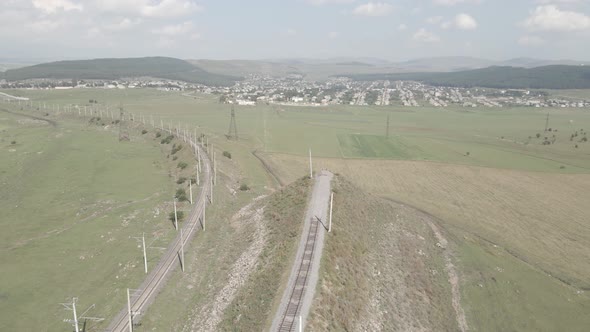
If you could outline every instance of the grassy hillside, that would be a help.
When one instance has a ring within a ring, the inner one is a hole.
[[[480,69],[447,73],[420,73],[347,75],[358,80],[410,80],[420,81],[437,86],[478,87],[501,88],[546,89],[590,89],[590,67],[580,66],[553,65],[528,69],[512,67],[500,67],[496,66]]]
[[[134,238],[145,232],[146,240],[156,246],[164,246],[176,234],[166,216],[175,187],[171,177],[176,171],[176,162],[165,158],[171,148],[151,139],[153,132],[142,135],[132,131],[132,142],[119,143],[116,135],[102,128],[78,121],[67,121],[51,116],[45,121],[21,115],[18,109],[2,104],[0,110],[0,207],[4,211],[0,220],[2,229],[0,255],[3,277],[0,283],[0,331],[32,331],[40,328],[45,331],[65,331],[69,325],[61,320],[71,318],[71,314],[57,304],[79,296],[79,311],[93,304],[97,307],[88,314],[100,317],[112,317],[125,303],[124,288],[130,285],[138,285],[144,276],[142,256]],[[153,268],[163,251],[151,250],[148,254],[148,266]],[[44,117],[36,111],[33,116]],[[89,322],[89,330],[96,324]]]
[[[122,78],[146,76],[212,85],[229,85],[239,78],[226,75],[210,73],[183,60],[165,57],[147,57],[145,58],[103,59],[52,62],[21,68],[8,70],[0,77],[10,81],[14,81],[39,78],[62,79],[101,79],[112,80]]]
[[[442,247],[435,233],[436,226],[429,216],[402,205],[377,197],[355,186],[342,177],[337,175],[333,183],[335,194],[334,199],[333,232],[326,236],[326,243],[321,264],[321,275],[307,328],[312,331],[459,331],[457,317],[464,319],[462,314],[457,315],[452,304],[452,288],[449,282],[449,269],[453,263],[450,257],[451,246]]]

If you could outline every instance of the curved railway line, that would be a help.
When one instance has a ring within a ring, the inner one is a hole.
[[[201,158],[204,164],[204,179],[197,199],[194,203],[189,217],[182,227],[182,232],[179,231],[177,236],[173,240],[155,268],[150,272],[140,287],[131,294],[130,298],[131,320],[127,306],[113,319],[107,330],[115,332],[130,331],[129,323],[134,324],[140,320],[142,315],[153,301],[158,292],[165,283],[170,271],[179,263],[179,252],[181,249],[181,240],[185,246],[196,232],[198,223],[203,227],[204,212],[208,197],[207,193],[211,188],[211,168],[209,158],[199,145],[192,142],[185,136],[180,137],[188,140],[193,151],[199,150]]]

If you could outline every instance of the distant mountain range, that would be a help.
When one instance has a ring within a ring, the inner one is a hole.
[[[15,81],[44,78],[53,79],[95,79],[114,80],[124,78],[149,77],[175,80],[210,85],[232,85],[240,77],[211,73],[206,71],[186,61],[178,59],[165,57],[146,57],[144,58],[100,59],[52,62],[14,69],[10,69],[0,75],[0,79],[5,79],[9,81]]]
[[[420,72],[451,72],[486,68],[491,66],[532,68],[553,65],[579,65],[583,64],[590,65],[590,61],[560,60],[548,60],[529,58],[518,58],[501,61],[497,61],[471,57],[451,56],[453,57],[438,57],[418,59],[402,62],[394,62],[376,58],[364,57],[365,58],[344,57],[325,59],[308,59],[304,58],[282,59],[252,60],[187,60],[209,72],[229,75],[246,76],[252,74],[262,74],[280,77],[290,74],[299,74],[310,80],[324,80],[334,76],[345,76],[355,74],[411,73]]]
[[[165,57],[148,57],[142,58],[102,59],[52,62],[14,69],[10,69],[0,75],[0,79],[14,81],[38,78],[65,79],[106,79],[113,80],[123,78],[150,77],[177,80],[208,85],[230,85],[246,76],[254,74],[281,77],[298,74],[308,80],[325,80],[331,77],[344,76],[359,80],[416,80],[435,85],[496,87],[501,88],[545,88],[549,89],[590,88],[590,62],[586,67],[584,62],[569,60],[544,60],[529,58],[520,58],[503,61],[497,61],[468,57],[443,57],[427,58],[395,63],[376,58],[289,59],[251,60],[183,60]]]
[[[532,68],[522,68],[502,66],[494,66],[481,69],[467,70],[467,71],[427,73],[429,72],[378,74],[361,74],[349,75],[352,79],[365,81],[386,80],[408,80],[419,81],[436,86],[475,87],[526,89],[590,89],[590,66],[583,66],[551,65]]]
[[[501,61],[497,61],[471,57],[435,57],[433,58],[426,58],[397,63],[396,65],[406,71],[425,71],[436,72],[457,71],[475,69],[479,69],[493,66],[506,67],[515,67],[530,68],[554,65],[578,65],[585,64],[590,65],[590,62],[585,62],[570,60],[546,60],[530,58],[517,58]]]

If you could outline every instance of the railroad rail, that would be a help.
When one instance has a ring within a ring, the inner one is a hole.
[[[158,292],[165,283],[170,271],[178,264],[179,257],[178,254],[181,248],[181,241],[186,245],[196,232],[197,226],[202,220],[208,197],[207,193],[211,188],[211,167],[209,158],[199,145],[189,140],[191,148],[195,151],[199,150],[201,159],[205,166],[203,174],[205,175],[200,192],[187,220],[182,227],[182,231],[183,238],[181,239],[181,231],[173,240],[155,268],[151,271],[141,285],[139,289],[135,290],[131,296],[130,306],[133,319],[129,320],[129,310],[126,305],[113,320],[107,329],[109,331],[116,332],[131,331],[129,324],[135,324],[140,320],[142,315],[153,301]],[[188,139],[188,137],[181,136],[181,138]],[[172,131],[164,130],[172,133]]]
[[[297,325],[297,318],[300,313],[301,305],[307,284],[308,278],[312,265],[319,225],[319,220],[315,217],[311,219],[305,247],[305,250],[301,259],[295,282],[294,282],[289,301],[284,313],[278,329],[281,332],[293,332]]]

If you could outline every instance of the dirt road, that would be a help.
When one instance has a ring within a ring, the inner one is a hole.
[[[308,204],[303,231],[292,270],[278,310],[273,321],[271,331],[294,331],[298,328],[300,319],[304,327],[310,309],[318,279],[318,274],[324,241],[324,236],[327,232],[329,207],[330,200],[332,173],[328,171],[323,170],[316,175],[311,198]]]

